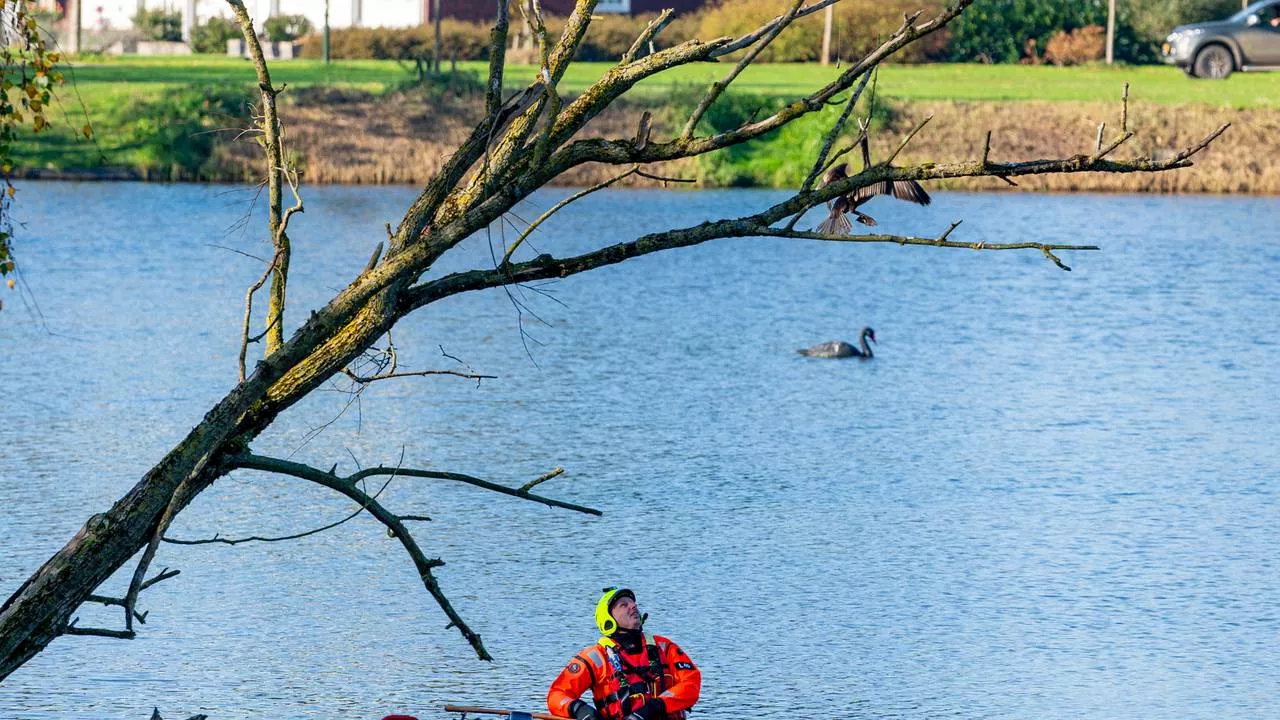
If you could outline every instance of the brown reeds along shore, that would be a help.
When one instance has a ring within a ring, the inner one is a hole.
[[[482,114],[479,96],[430,100],[409,94],[373,95],[356,91],[330,89],[301,95],[286,109],[288,150],[297,153],[305,182],[316,184],[423,184],[432,176]],[[1275,152],[1275,138],[1280,136],[1280,111],[1272,109],[1238,109],[1193,105],[1172,106],[1131,103],[1127,123],[1136,136],[1115,153],[1117,158],[1151,154],[1162,159],[1192,144],[1227,121],[1232,127],[1197,158],[1193,167],[1165,173],[1047,175],[1020,179],[1016,189],[989,178],[935,182],[935,188],[985,190],[1280,194],[1280,153]],[[887,118],[873,138],[873,157],[885,157],[922,118],[933,115],[932,121],[915,137],[896,163],[962,161],[980,157],[987,129],[992,132],[991,160],[1010,161],[1066,156],[1095,150],[1098,123],[1106,120],[1108,141],[1118,133],[1120,120],[1116,102],[966,102],[890,100]],[[256,182],[261,173],[260,151],[253,143],[221,141],[213,147],[211,161],[198,179],[175,173],[125,168],[39,172],[40,177]],[[795,168],[757,172],[749,158],[719,160],[715,157],[671,163],[657,170],[664,174],[698,179],[702,188],[727,184],[769,186],[795,185],[808,167],[799,157]],[[654,112],[654,138],[661,138],[683,120],[659,103],[617,103],[582,131],[587,136],[632,137],[641,111]],[[585,166],[560,178],[567,185],[590,185],[615,175],[615,167]],[[729,173],[708,171],[708,162],[743,163]],[[794,138],[762,153],[795,153]]]

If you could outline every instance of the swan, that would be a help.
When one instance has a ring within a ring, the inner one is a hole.
[[[853,357],[863,359],[869,359],[873,357],[873,352],[867,341],[876,342],[875,331],[869,327],[864,327],[861,331],[859,341],[861,349],[843,341],[833,341],[821,344],[808,348],[796,350],[800,354],[807,357],[828,358],[840,358]]]

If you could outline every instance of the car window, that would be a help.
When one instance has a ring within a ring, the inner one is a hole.
[[[1259,25],[1280,31],[1280,4],[1274,4],[1259,9],[1257,13],[1260,21]]]
[[[1264,10],[1270,8],[1274,9],[1277,5],[1271,4],[1264,0],[1261,2],[1255,2],[1229,18],[1230,22],[1244,23],[1251,14],[1259,14]]]

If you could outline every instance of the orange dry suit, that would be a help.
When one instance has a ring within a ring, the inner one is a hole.
[[[681,720],[699,698],[701,682],[700,671],[678,645],[663,636],[641,636],[645,642],[635,653],[628,652],[612,639],[602,637],[598,643],[583,650],[570,661],[551,685],[547,700],[550,714],[571,718],[570,705],[590,689],[595,707],[603,720],[620,720],[644,707],[646,702],[656,698],[661,701],[666,717],[671,720]]]

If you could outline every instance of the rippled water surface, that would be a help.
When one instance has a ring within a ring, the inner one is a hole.
[[[349,407],[346,394],[318,391],[259,438],[255,450],[350,472],[358,461],[448,469],[517,485],[559,465],[568,471],[539,489],[605,511],[601,520],[439,481],[396,479],[381,497],[396,510],[433,517],[415,526],[425,551],[448,562],[437,574],[455,606],[483,637],[497,662],[478,662],[418,581],[397,543],[365,516],[293,543],[163,547],[154,565],[183,571],[142,595],[148,618],[137,641],[63,637],[0,685],[0,718],[146,718],[157,705],[166,717],[377,718],[396,710],[439,719],[445,701],[539,710],[549,680],[573,653],[594,640],[591,610],[600,587],[621,582],[635,588],[652,630],[674,637],[704,669],[699,718],[1263,718],[1280,700],[1278,486],[1280,259],[1277,199],[941,194],[926,211],[880,199],[868,207],[888,230],[934,235],[961,217],[954,239],[1098,243],[1102,252],[1062,254],[1075,272],[1062,273],[1036,252],[981,252],[757,239],[712,242],[550,284],[513,295],[493,291],[445,300],[398,326],[393,338],[405,370],[455,367],[440,348],[499,380],[420,378],[376,385]],[[0,427],[0,590],[6,596],[82,526],[130,488],[233,385],[244,289],[259,276],[263,255],[260,205],[247,233],[237,224],[254,200],[250,190],[201,186],[42,184],[22,188],[20,264],[35,305],[3,292]],[[394,188],[311,188],[296,223],[290,326],[354,276],[414,191]],[[532,244],[555,255],[764,206],[777,193],[612,191],[591,196],[546,224]],[[218,482],[177,519],[172,538],[292,534],[339,520],[352,503],[298,480],[240,472]],[[867,363],[802,359],[795,348],[855,334],[865,324],[877,329],[877,358]],[[484,237],[477,237],[428,276],[492,262]],[[118,609],[83,608],[80,624],[119,628]],[[554,190],[519,210],[526,221],[567,193]],[[128,579],[119,573],[101,591],[120,595]]]

